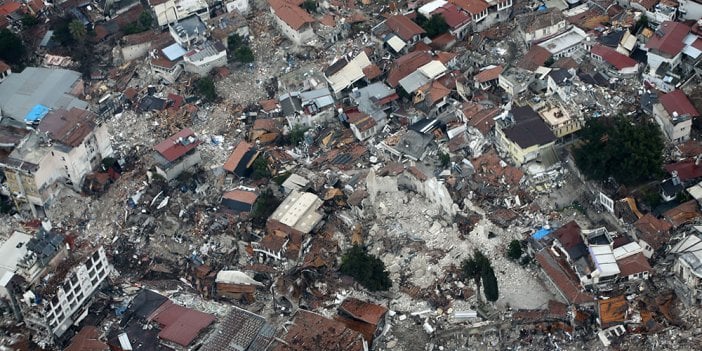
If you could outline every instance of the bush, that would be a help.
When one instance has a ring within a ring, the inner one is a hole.
[[[355,244],[350,250],[346,252],[342,258],[342,263],[340,269],[341,272],[352,277],[370,291],[388,290],[392,285],[389,275],[382,261],[376,257],[367,253],[365,249]]]
[[[522,250],[521,243],[517,240],[512,240],[509,245],[507,254],[510,259],[515,260],[519,259],[522,255],[523,251]]]

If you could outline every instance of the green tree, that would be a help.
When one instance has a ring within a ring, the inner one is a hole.
[[[484,293],[487,300],[491,302],[495,302],[499,297],[499,292],[497,280],[493,268],[489,265],[483,267],[481,274],[483,282]]]
[[[262,155],[258,156],[252,165],[253,171],[251,177],[256,180],[264,178],[268,178],[272,175],[268,167],[268,163],[266,158]]]
[[[139,16],[138,22],[143,29],[146,30],[150,28],[153,22],[153,18],[149,11],[143,11]]]
[[[73,20],[68,24],[68,28],[71,35],[74,40],[80,43],[82,43],[86,37],[87,33],[86,29],[84,25],[81,21],[76,20]]]
[[[575,160],[578,167],[585,176],[591,179],[601,181],[607,180],[611,175],[619,184],[630,185],[653,179],[660,175],[663,156],[664,143],[658,126],[646,120],[637,124],[623,117],[619,116],[614,118],[606,118],[590,119],[581,132],[582,144],[573,150]]]
[[[432,15],[430,19],[426,21],[422,27],[426,32],[428,37],[432,38],[441,34],[448,32],[449,27],[445,20],[443,16],[439,14],[435,14],[437,15]]]
[[[28,13],[27,13],[22,16],[21,21],[24,28],[29,28],[34,26],[38,24],[39,20],[34,16]]]
[[[217,94],[214,82],[211,77],[203,77],[196,81],[195,85],[197,90],[200,95],[202,95],[205,100],[212,102],[217,99]]]
[[[371,291],[387,290],[393,285],[383,262],[376,257],[367,253],[363,247],[355,245],[343,255],[340,270],[343,274],[351,276],[362,285]]]
[[[291,145],[295,146],[297,145],[304,140],[304,134],[308,129],[308,128],[298,124],[294,126],[293,127],[288,137],[289,140]]]
[[[309,12],[315,12],[317,9],[317,2],[314,0],[306,0],[302,3],[301,7]]]
[[[553,56],[551,56],[544,62],[544,66],[547,67],[551,67],[555,62],[555,58],[554,60]]]
[[[508,248],[507,254],[510,259],[515,260],[519,259],[522,255],[523,253],[522,249],[521,244],[518,240],[512,240],[509,245]]]
[[[243,38],[239,35],[235,33],[235,34],[230,35],[227,40],[227,42],[228,50],[233,53],[238,48],[243,44]]]
[[[260,194],[256,200],[252,209],[251,216],[253,220],[253,223],[259,226],[263,226],[270,215],[272,215],[275,210],[281,203],[273,194],[273,193],[270,189],[266,189]]]
[[[0,30],[0,58],[10,64],[16,65],[21,63],[24,57],[25,53],[25,49],[21,39],[7,28]]]
[[[476,249],[472,256],[462,262],[462,268],[465,279],[472,279],[476,285],[476,290],[479,301],[480,299],[480,292],[482,273],[485,267],[490,267],[489,259]]]
[[[244,45],[245,46],[241,46],[235,50],[234,55],[236,60],[242,63],[249,63],[254,61],[254,56],[252,51],[249,47]]]
[[[447,167],[450,163],[450,155],[446,153],[442,152],[439,153],[439,158],[441,166],[443,167]]]

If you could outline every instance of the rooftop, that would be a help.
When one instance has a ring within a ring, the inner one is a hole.
[[[690,27],[684,23],[669,21],[665,21],[659,25],[655,32],[646,45],[646,49],[662,53],[669,56],[674,56],[680,53],[685,46],[684,41],[685,38],[690,31]]]
[[[100,340],[101,332],[94,326],[85,326],[75,335],[71,341],[71,344],[63,351],[109,351],[110,349],[106,343]]]
[[[339,310],[350,315],[350,316],[354,318],[370,324],[377,325],[388,311],[386,307],[353,298],[346,298],[339,307]]]
[[[234,190],[223,193],[223,198],[240,202],[252,205],[254,204],[258,196],[255,192],[242,190]]]
[[[601,326],[604,328],[614,325],[624,323],[627,314],[628,304],[624,295],[618,296],[603,300],[598,301],[598,313]]]
[[[561,52],[580,43],[586,39],[586,34],[578,28],[574,27],[568,31],[553,38],[538,44],[540,46],[546,49],[552,54],[556,54]]]
[[[240,176],[244,176],[246,171],[251,165],[254,160],[257,153],[252,145],[244,141],[240,141],[235,148],[232,153],[224,164],[223,167],[226,171],[238,174]]]
[[[220,322],[217,328],[203,344],[202,351],[266,351],[272,342],[275,335],[275,330],[272,326],[268,324],[264,318],[258,315],[240,308],[234,306]]]
[[[300,309],[296,313],[291,325],[287,327],[287,333],[282,338],[287,344],[279,343],[272,351],[297,351],[320,350],[331,350],[360,351],[364,350],[362,334],[348,328],[341,322],[326,318],[316,313]]]
[[[638,64],[635,60],[627,56],[620,53],[615,50],[600,44],[596,44],[591,48],[591,53],[600,57],[606,62],[613,66],[618,70],[632,67],[636,67]]]
[[[286,0],[268,0],[268,2],[275,14],[279,18],[293,29],[295,30],[299,30],[306,24],[315,22],[315,19],[308,13],[299,6],[301,2],[290,1]]]
[[[270,220],[274,220],[279,222],[303,233],[309,233],[322,219],[322,215],[316,211],[322,204],[322,200],[312,193],[293,191],[281,204],[270,217]]]
[[[552,56],[550,52],[544,48],[538,45],[533,45],[521,59],[517,62],[517,67],[530,71],[535,71],[538,67],[543,66],[546,61]]]
[[[668,113],[672,116],[676,115],[683,116],[697,117],[701,116],[686,94],[682,90],[676,89],[671,92],[663,94],[658,99]]]
[[[160,143],[153,148],[165,159],[169,162],[173,162],[198,146],[202,142],[197,139],[194,132],[187,127],[179,132]]]
[[[39,131],[48,134],[51,139],[64,145],[71,147],[77,147],[83,142],[87,135],[91,133],[96,126],[95,123],[96,115],[89,111],[76,108],[71,108],[70,110],[60,109],[54,110],[48,113],[41,121],[38,127]]]
[[[395,15],[388,18],[385,23],[388,28],[395,34],[399,36],[402,40],[407,41],[411,41],[414,36],[424,34],[425,30],[417,24],[407,17],[403,15]]]
[[[215,316],[175,304],[169,300],[167,301],[156,310],[149,319],[155,321],[161,326],[161,330],[158,335],[159,338],[173,342],[184,347],[188,346],[199,336],[202,331],[215,321]]]
[[[449,2],[461,8],[467,12],[473,15],[477,15],[488,9],[491,6],[483,0],[449,0]]]
[[[689,265],[692,270],[698,277],[702,277],[702,238],[698,235],[702,228],[696,225],[695,229],[697,230],[698,234],[689,235],[671,248],[670,252],[677,254],[680,260],[684,261]]]
[[[516,20],[517,24],[522,31],[526,33],[529,33],[555,25],[562,21],[565,21],[565,18],[560,10],[556,8],[551,8],[544,11],[536,11],[516,16]]]
[[[632,275],[651,271],[651,267],[647,259],[643,253],[636,253],[636,254],[617,260],[617,264],[619,267],[620,272],[620,276],[624,277]]]
[[[524,149],[537,145],[545,145],[556,140],[556,137],[546,124],[529,106],[525,107],[521,107],[513,108],[512,113],[516,123],[513,125],[504,129],[503,131],[506,137]],[[526,118],[521,120],[517,117],[520,112],[526,109],[530,110],[537,118]]]
[[[4,116],[10,117],[23,123],[27,115],[38,103],[51,109],[57,109],[62,108],[67,109],[74,108],[87,109],[88,103],[75,96],[82,93],[82,82],[80,73],[63,69],[53,69],[34,67],[27,67],[20,73],[14,73],[8,76],[0,85],[0,108]]]
[[[543,249],[536,254],[535,258],[546,274],[570,304],[579,304],[588,303],[594,301],[593,296],[587,293],[583,292],[578,281],[573,272],[569,272],[565,266],[557,261],[561,258],[556,258],[550,249]]]

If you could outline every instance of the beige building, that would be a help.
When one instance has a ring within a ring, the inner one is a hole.
[[[538,112],[542,118],[556,137],[559,138],[569,135],[578,131],[584,126],[584,120],[571,116],[567,110],[561,106],[548,106]]]
[[[59,189],[59,183],[70,186],[80,192],[83,179],[86,175],[99,166],[103,158],[111,156],[113,152],[107,127],[95,124],[96,116],[91,112],[75,108],[68,110],[60,109],[49,112],[41,121],[36,132],[25,137],[0,166],[7,178],[6,184],[17,203],[30,203],[32,212],[37,216],[36,207],[42,207],[48,204]]]
[[[315,19],[308,13],[300,7],[303,1],[289,0],[269,0],[270,9],[277,26],[281,33],[295,44],[300,45],[307,43],[316,37],[313,26]]]

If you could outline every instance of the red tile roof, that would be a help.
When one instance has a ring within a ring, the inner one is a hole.
[[[645,9],[650,11],[651,10],[652,10],[655,5],[659,3],[659,0],[633,0],[632,2],[640,5]]]
[[[110,349],[107,344],[100,340],[100,333],[96,327],[92,326],[85,326],[75,335],[71,341],[71,344],[63,351],[109,351]]]
[[[392,30],[392,32],[399,36],[399,37],[405,41],[409,41],[416,35],[420,35],[425,33],[424,29],[407,17],[403,15],[395,15],[390,17],[386,21],[386,26]]]
[[[449,2],[463,9],[467,12],[473,15],[479,14],[489,8],[490,5],[486,2],[482,0],[449,0]]]
[[[374,79],[381,75],[382,73],[381,69],[376,65],[375,64],[371,64],[371,65],[364,67],[362,70],[366,78],[370,80]]]
[[[161,330],[158,335],[159,338],[173,342],[184,347],[186,347],[199,336],[202,331],[215,321],[215,315],[205,313],[174,304],[169,300],[162,305],[151,315],[149,319],[155,321],[161,326]]]
[[[543,249],[534,256],[546,274],[558,289],[568,301],[570,304],[580,304],[593,302],[594,300],[593,296],[582,291],[578,281],[577,281],[572,272],[568,272],[564,266],[558,262],[558,259],[550,251],[550,249]]]
[[[451,94],[451,90],[447,88],[437,81],[431,81],[420,88],[425,94],[425,100],[429,100],[428,101],[430,107],[440,100]]]
[[[639,273],[650,272],[652,268],[643,253],[639,253],[616,261],[619,268],[621,277],[624,277]]]
[[[488,82],[497,79],[504,69],[500,64],[498,66],[482,70],[474,76],[474,80],[480,83]]]
[[[260,105],[263,111],[268,112],[272,111],[280,107],[277,99],[268,99],[270,100],[265,100],[259,101],[259,105]]]
[[[553,232],[552,237],[557,238],[563,247],[567,250],[584,243],[581,234],[581,227],[574,221],[570,221],[564,225]]]
[[[18,10],[23,6],[20,2],[7,2],[7,3],[0,5],[0,16],[6,16]]]
[[[535,71],[538,67],[543,66],[546,61],[551,57],[551,53],[544,48],[538,45],[533,45],[527,52],[518,62],[516,66],[529,71]]]
[[[159,154],[169,162],[171,162],[181,157],[199,145],[201,141],[197,139],[193,131],[188,128],[186,128],[153,147]]]
[[[315,19],[311,15],[298,6],[300,2],[294,1],[296,2],[285,0],[268,0],[269,4],[275,13],[276,16],[295,30],[300,30],[306,23],[314,23]]]
[[[668,21],[665,21],[658,27],[657,32],[662,32],[663,35],[654,34],[649,41],[646,46],[650,50],[660,52],[670,56],[674,56],[680,53],[683,49],[685,45],[683,41],[686,36],[690,31],[690,27],[684,23]]]
[[[467,15],[463,12],[458,9],[459,8],[452,4],[447,4],[435,10],[432,14],[441,14],[444,19],[451,29],[456,29],[461,27],[466,24],[471,22],[471,17]]]
[[[495,123],[494,117],[495,117],[500,113],[500,109],[496,108],[487,108],[480,104],[472,102],[464,102],[462,109],[464,115],[467,120],[468,125],[472,126],[480,131],[485,136],[494,127]]]
[[[224,169],[229,172],[233,172],[241,161],[245,154],[252,149],[253,146],[247,142],[241,141],[236,147],[223,166]]]
[[[250,191],[238,190],[228,191],[228,192],[224,193],[223,198],[244,203],[251,205],[253,205],[256,200],[258,195],[254,192]]]
[[[395,60],[392,65],[388,74],[387,83],[394,88],[398,86],[400,80],[417,70],[420,67],[432,61],[433,59],[431,53],[424,51],[419,51],[415,52],[412,52],[402,56]]]
[[[684,115],[688,115],[692,117],[701,116],[687,96],[682,90],[676,89],[669,93],[662,94],[659,99],[661,103],[669,114],[672,116],[675,111],[680,116]]]
[[[682,182],[702,177],[702,162],[698,165],[695,164],[695,159],[689,159],[681,161],[664,165],[665,170],[670,173],[675,171]]]
[[[648,213],[633,224],[638,229],[639,233],[638,237],[643,240],[655,250],[661,248],[670,238],[670,232],[672,225],[667,221],[657,218],[652,213]]]
[[[600,57],[606,62],[614,66],[617,70],[621,70],[627,68],[634,67],[638,64],[636,61],[629,57],[620,53],[615,50],[600,44],[597,44],[592,47],[591,52],[592,54]]]
[[[353,318],[358,319],[367,323],[377,325],[388,311],[388,308],[383,306],[367,302],[353,298],[346,298],[339,307],[339,310],[351,315]]]

